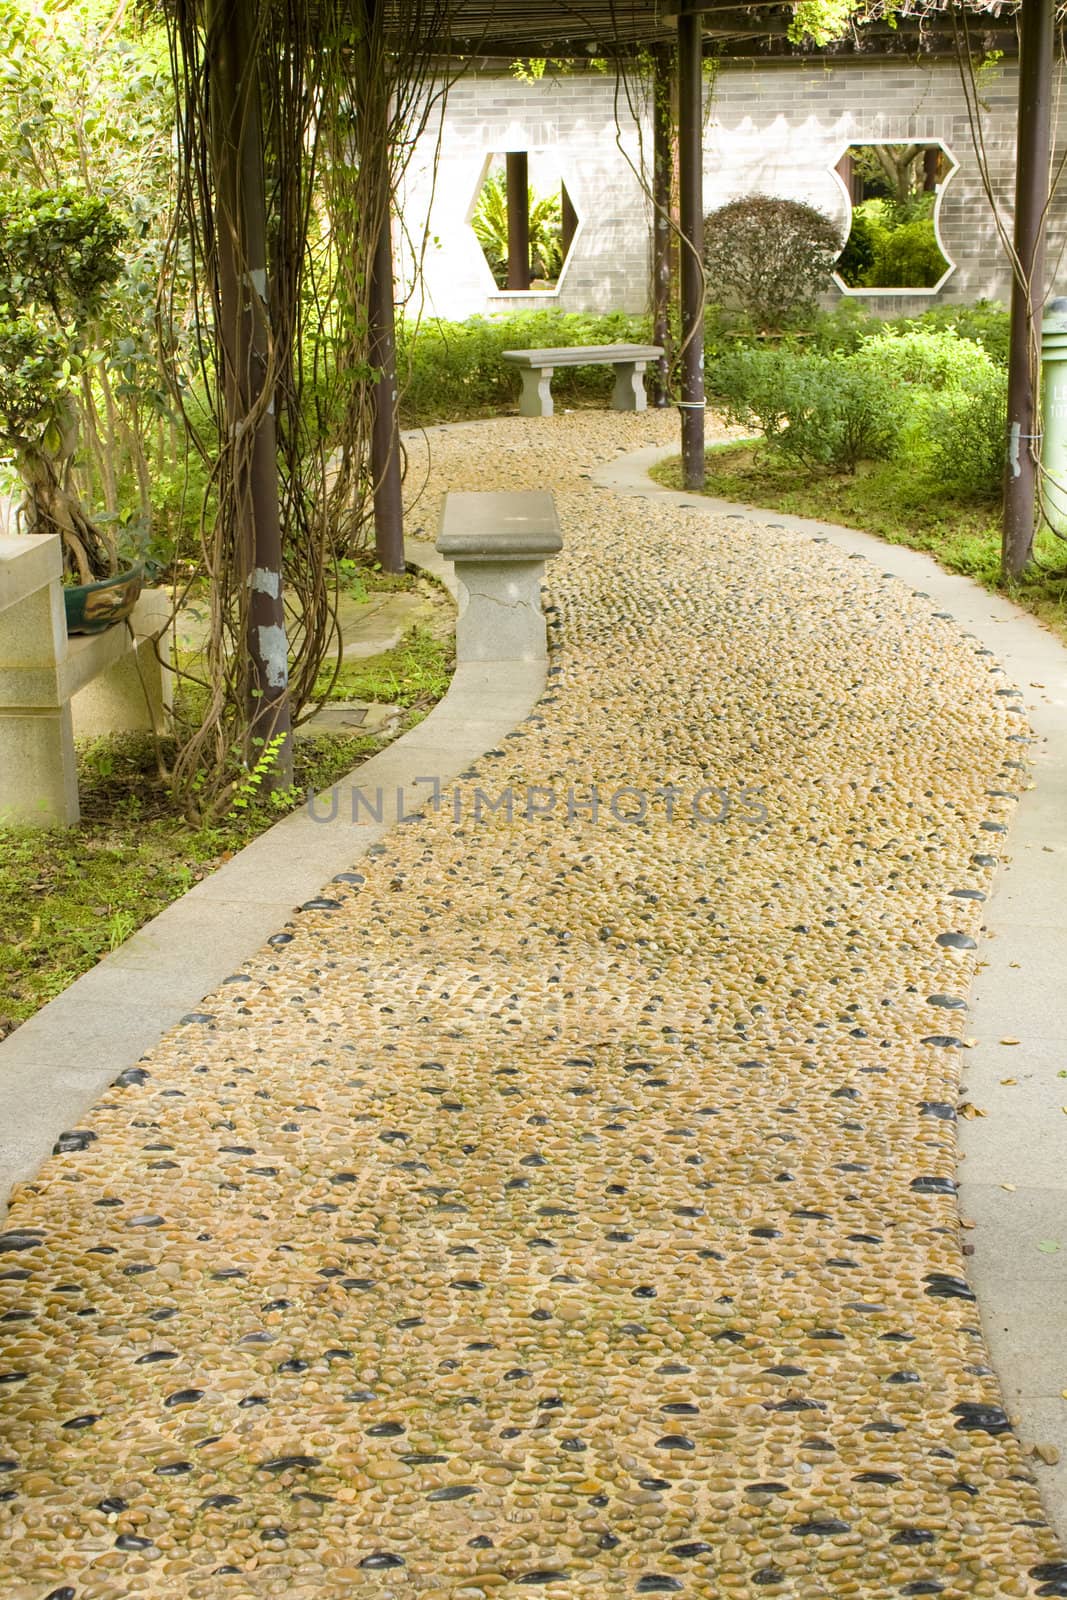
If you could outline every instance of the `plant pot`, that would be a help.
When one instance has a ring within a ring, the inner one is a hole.
[[[68,635],[99,633],[128,617],[140,596],[144,577],[144,563],[138,561],[134,566],[114,576],[85,585],[69,587],[63,589]]]

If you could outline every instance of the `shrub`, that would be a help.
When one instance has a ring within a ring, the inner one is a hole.
[[[829,285],[832,267],[842,245],[837,227],[827,216],[803,202],[753,193],[729,203],[706,215],[704,230],[705,263],[710,281],[765,329],[779,330],[812,314],[816,296]]]
[[[990,361],[988,371],[979,379],[974,380],[970,391],[954,391],[939,395],[934,403],[921,409],[917,422],[922,429],[931,476],[947,490],[963,498],[996,500],[1002,489],[1006,455],[1007,413],[1007,376]]]
[[[759,425],[772,448],[809,469],[853,474],[860,461],[891,457],[900,435],[905,412],[899,395],[876,374],[852,357],[796,354],[787,350],[769,351],[742,350],[716,362],[711,380],[725,403],[727,421],[744,426]]]
[[[910,325],[901,330],[890,328],[866,338],[857,353],[856,361],[888,384],[916,386],[937,390],[965,390],[983,382],[994,370],[994,364],[982,346],[948,328],[939,329]]]
[[[970,306],[954,306],[950,305],[931,307],[916,318],[902,319],[890,325],[901,331],[917,328],[952,329],[961,337],[982,345],[994,362],[1006,368],[1008,357],[1010,318],[1008,311],[997,302],[981,300]]]
[[[848,286],[859,287],[867,284],[869,275],[874,267],[880,247],[888,233],[887,209],[886,201],[872,198],[853,207],[851,228],[843,250],[836,264],[836,269]]]
[[[883,288],[890,287],[920,288],[934,286],[943,275],[948,265],[937,240],[932,219],[920,218],[890,230],[878,241],[874,262],[865,280],[867,286]]]

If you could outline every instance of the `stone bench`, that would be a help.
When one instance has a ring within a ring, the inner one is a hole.
[[[80,816],[74,738],[121,731],[166,731],[171,709],[171,677],[163,668],[171,603],[164,591],[144,592],[129,619],[101,633],[71,638],[67,636],[62,585],[62,550],[58,536],[0,537],[0,823],[47,827],[74,825]]]
[[[457,663],[539,661],[547,657],[546,628],[540,593],[546,559],[562,550],[562,542],[552,494],[541,492],[455,492],[446,494],[436,549],[454,563],[457,583]]]
[[[551,378],[558,367],[588,365],[612,365],[615,370],[615,384],[612,399],[613,408],[622,411],[642,411],[648,408],[643,379],[648,362],[658,360],[664,353],[662,347],[619,343],[608,345],[502,351],[502,360],[520,368],[522,387],[519,404],[521,415],[550,417],[555,412],[551,392]]]

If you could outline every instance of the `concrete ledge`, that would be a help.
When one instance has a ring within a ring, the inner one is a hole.
[[[958,1124],[961,1214],[977,1224],[965,1237],[976,1249],[966,1272],[977,1294],[985,1335],[1011,1416],[1024,1443],[1054,1444],[1061,1454],[1057,1466],[1037,1465],[1037,1478],[1046,1508],[1062,1539],[1067,1537],[1067,1364],[1063,1349],[1067,1294],[1067,1082],[1067,1011],[1063,998],[1067,956],[1067,649],[1034,618],[966,578],[947,573],[928,556],[842,526],[658,487],[646,475],[655,463],[677,454],[677,449],[652,448],[631,454],[594,474],[595,485],[719,517],[736,517],[821,537],[921,591],[994,654],[1017,685],[1039,743],[1032,747],[1035,787],[1021,796],[988,905],[981,963],[971,989],[968,1028],[978,1042],[962,1056],[964,1095],[988,1115]],[[1056,1251],[1040,1251],[1041,1241],[1058,1245]]]
[[[404,815],[410,815],[433,796],[426,778],[448,783],[526,718],[543,691],[547,671],[543,661],[460,665],[443,700],[421,724],[351,772],[337,786],[337,814],[329,821],[332,793],[286,817],[173,904],[0,1043],[0,1098],[5,1110],[0,1138],[0,1186],[5,1206],[12,1184],[31,1178],[61,1132],[73,1127],[120,1071],[134,1063],[290,918],[297,905],[319,893],[334,874],[348,869]],[[455,594],[453,568],[428,543],[407,540],[408,559],[440,580]],[[352,820],[351,791],[380,800],[381,820]]]

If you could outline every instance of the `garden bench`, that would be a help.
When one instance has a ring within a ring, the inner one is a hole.
[[[560,367],[586,365],[612,365],[615,370],[615,384],[612,399],[613,408],[622,411],[642,411],[648,408],[643,378],[648,362],[658,360],[664,354],[663,347],[619,343],[606,345],[502,351],[502,360],[521,368],[522,388],[519,404],[520,414],[526,416],[552,416],[554,409],[550,386],[554,371]]]
[[[454,563],[457,588],[456,662],[541,662],[547,658],[546,621],[540,600],[545,560],[561,551],[562,542],[552,493],[541,491],[504,492],[449,492],[445,497],[436,549]]]
[[[74,734],[84,737],[110,732],[166,729],[170,713],[171,681],[162,664],[171,609],[169,597],[160,590],[143,593],[128,620],[99,633],[70,638],[67,634],[62,583],[63,562],[60,538],[53,535],[0,537],[0,822],[43,827],[74,825],[80,814],[74,746]]]

